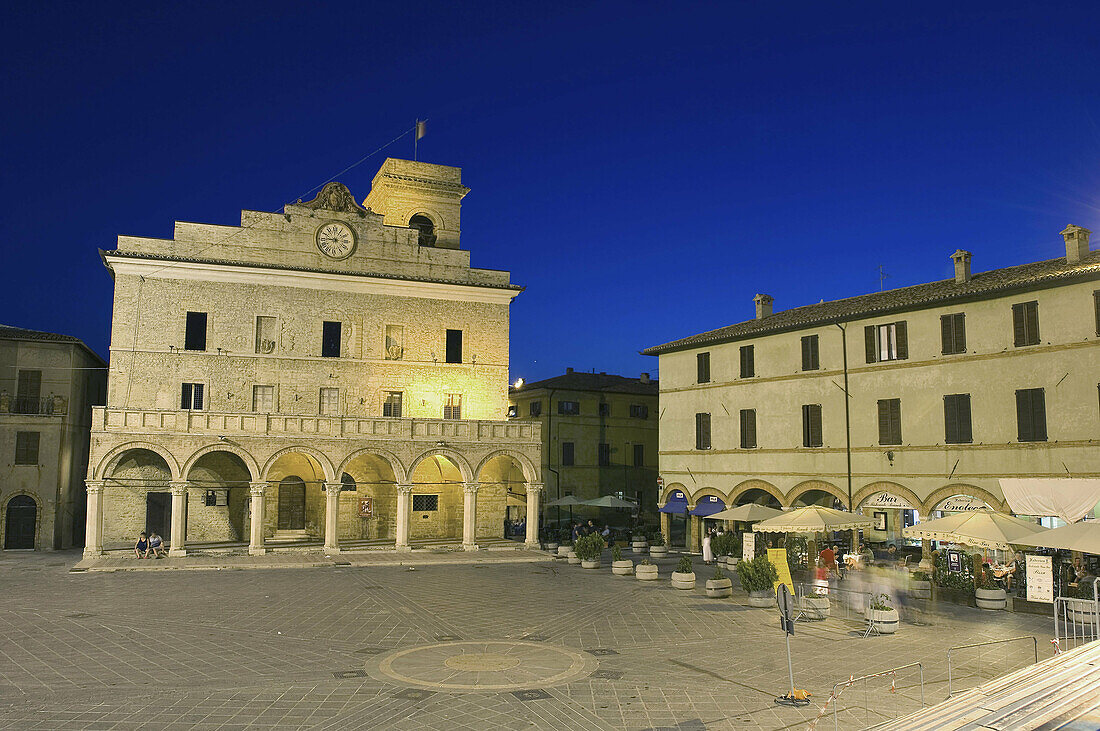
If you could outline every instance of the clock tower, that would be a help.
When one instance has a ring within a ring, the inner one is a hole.
[[[448,249],[459,249],[461,200],[470,190],[461,183],[461,168],[391,158],[387,158],[374,178],[370,192],[364,201],[364,205],[375,213],[382,214],[384,224],[388,226],[417,228],[420,232],[420,245]]]

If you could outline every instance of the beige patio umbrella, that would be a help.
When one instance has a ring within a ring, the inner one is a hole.
[[[783,514],[782,510],[752,503],[731,508],[706,516],[708,519],[747,522],[754,522],[769,519]]]
[[[957,513],[904,528],[902,532],[905,537],[952,542],[985,549],[1010,550],[1010,544],[1016,544],[1048,529],[1034,523],[986,508],[974,511]]]
[[[1092,554],[1100,554],[1100,521],[1082,521],[1042,532],[1014,542],[1020,546],[1043,547],[1082,552]]]
[[[858,514],[820,506],[808,506],[783,512],[779,515],[754,524],[754,531],[759,532],[811,533],[822,533],[872,527],[872,521]]]

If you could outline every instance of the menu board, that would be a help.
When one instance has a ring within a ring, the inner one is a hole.
[[[1048,556],[1028,554],[1025,559],[1026,583],[1026,597],[1028,602],[1035,602],[1054,603],[1054,590],[1052,557]]]
[[[755,533],[751,532],[747,532],[743,534],[743,553],[742,560],[747,561],[752,561],[755,557]]]
[[[781,548],[775,549],[769,548],[767,551],[768,559],[776,567],[778,578],[773,584],[773,590],[777,591],[780,584],[785,584],[793,595],[794,591],[793,581],[788,562],[786,548]]]

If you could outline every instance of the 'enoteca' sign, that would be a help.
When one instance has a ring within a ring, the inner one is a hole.
[[[957,495],[949,498],[941,503],[937,509],[944,512],[966,512],[989,508],[989,506],[979,499],[965,495]]]
[[[874,494],[863,503],[863,507],[880,508],[907,509],[914,509],[912,505],[902,498],[885,491]]]

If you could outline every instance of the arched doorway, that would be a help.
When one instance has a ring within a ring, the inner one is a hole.
[[[26,495],[16,495],[9,500],[6,509],[4,549],[9,550],[33,550],[35,546],[37,519],[37,505],[34,499]]]
[[[338,537],[340,541],[384,540],[391,541],[395,540],[397,496],[396,487],[398,480],[392,457],[369,452],[361,452],[349,458],[343,466],[340,479],[341,485],[338,518]]]
[[[303,447],[290,449],[278,454],[267,469],[266,477],[269,487],[266,502],[265,528],[276,542],[315,539],[323,536],[325,515],[325,485],[332,471],[331,466],[324,455]]]
[[[185,476],[189,486],[189,498],[187,504],[187,523],[186,536],[188,541],[213,542],[247,541],[249,534],[249,513],[250,507],[249,484],[254,479],[247,463],[237,454],[229,451],[213,450],[200,455],[187,467]]]
[[[477,499],[475,536],[479,538],[507,538],[524,539],[527,519],[526,479],[523,467],[517,459],[511,455],[501,454],[488,459],[481,466],[477,478],[479,485]],[[533,516],[537,522],[539,516]]]
[[[463,485],[465,481],[462,470],[451,457],[441,454],[431,454],[418,462],[413,468],[410,480],[412,487],[409,534],[409,539],[461,539],[463,534]]]
[[[174,473],[163,455],[151,449],[139,447],[124,451],[104,470],[103,517],[105,547],[120,547],[133,544],[139,533],[154,530],[170,542],[172,499],[170,484]]]

